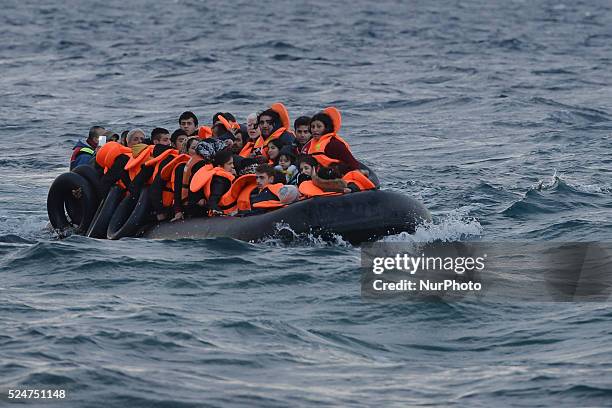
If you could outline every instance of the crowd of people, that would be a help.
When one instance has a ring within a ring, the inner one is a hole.
[[[93,164],[101,174],[98,195],[104,198],[114,185],[126,190],[126,194],[136,199],[144,187],[148,186],[151,205],[158,221],[169,219],[174,222],[185,217],[248,214],[256,214],[285,206],[299,200],[321,195],[341,194],[376,188],[368,173],[352,154],[349,144],[338,135],[341,125],[341,114],[336,108],[330,107],[312,116],[299,116],[291,126],[288,112],[283,104],[276,103],[261,112],[248,115],[244,124],[240,124],[230,112],[218,112],[213,116],[211,126],[201,125],[196,115],[189,111],[182,113],[178,120],[179,128],[171,133],[165,128],[154,128],[148,138],[144,130],[137,128],[118,134],[99,126],[92,127],[86,140],[78,142],[74,148],[70,163],[71,169],[84,164]]]

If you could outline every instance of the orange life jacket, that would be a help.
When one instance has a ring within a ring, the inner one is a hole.
[[[182,182],[181,199],[183,202],[187,200],[189,193],[189,184],[191,179],[193,166],[203,160],[200,156],[196,156],[190,158],[186,163],[185,168],[183,172]],[[204,166],[203,165],[202,169],[207,168],[212,168],[212,164],[208,164]]]
[[[360,191],[375,189],[375,184],[358,170],[354,170],[345,174],[342,179],[348,183],[352,183],[356,184]],[[314,184],[310,179],[301,183],[298,188],[301,194],[306,198],[318,196],[340,195],[345,193],[339,192],[326,192]]]
[[[198,135],[197,133],[198,138],[202,139],[206,139],[212,137],[212,130],[210,127],[206,126],[200,126],[198,129]]]
[[[344,180],[348,183],[353,183],[357,185],[361,191],[375,189],[376,187],[373,182],[362,173],[357,170],[353,170],[346,173],[342,178]]]
[[[257,187],[255,174],[245,174],[235,179],[229,191],[225,194],[224,194],[219,202],[219,206],[227,215],[237,210],[242,211],[251,210],[250,201],[250,194]]]
[[[321,136],[318,140],[312,139],[309,150],[308,149],[308,154],[314,157],[321,166],[328,167],[334,163],[339,163],[341,160],[333,159],[325,155],[325,149],[330,142],[335,138],[344,144],[350,152],[350,148],[349,144],[334,132]]]
[[[131,149],[117,142],[111,141],[102,146],[96,155],[96,161],[100,167],[107,169],[111,167],[117,157],[122,154],[129,154],[131,151]]]
[[[227,179],[231,182],[235,179],[234,175],[224,170],[223,168],[219,167],[208,168],[208,166],[204,166],[195,173],[190,183],[190,192],[196,192],[203,189],[204,197],[208,200],[210,197],[210,191],[212,180],[214,176],[218,176],[223,177]]]
[[[129,177],[132,182],[141,170],[141,165],[145,164],[151,157],[153,151],[154,145],[149,145],[136,156],[135,157],[132,155],[125,166],[125,170],[128,170]]]
[[[271,209],[284,207],[287,205],[280,202],[279,195],[280,189],[285,185],[282,183],[278,183],[274,184],[269,184],[263,188],[267,189],[274,194],[277,198],[277,200],[268,200],[255,203],[252,206],[252,208],[266,208]]]
[[[175,157],[172,161],[167,164],[161,169],[160,176],[162,180],[166,181],[162,193],[162,202],[164,207],[170,207],[174,202],[174,194],[175,174],[175,170],[178,165],[186,162],[189,160],[190,156],[186,154],[182,154]]]
[[[170,180],[174,181],[174,170],[179,164],[187,162],[191,157],[187,154],[181,154],[175,157],[174,157],[172,161],[162,168],[161,173],[161,178],[166,181]]]
[[[305,197],[303,198],[309,198],[317,196],[324,196],[339,195],[343,193],[338,192],[326,192],[321,189],[314,184],[311,180],[301,182],[298,188],[300,193]]]
[[[259,136],[254,143],[251,138],[250,140],[246,143],[242,149],[239,154],[241,157],[245,157],[245,158],[250,156],[254,149],[263,147],[263,137]]]
[[[158,173],[164,169],[160,169],[161,162],[168,157],[178,157],[178,151],[174,149],[168,149],[161,154],[156,157],[152,158],[144,164],[148,167],[155,166],[153,173],[150,179],[148,180],[148,184],[152,183]],[[170,207],[174,200],[173,190],[173,186],[169,181],[165,180],[166,182],[162,187],[162,203],[164,207]],[[161,174],[160,173],[160,178],[164,179]],[[169,163],[167,163],[171,164],[174,160]],[[164,168],[168,166],[166,165]]]
[[[131,153],[131,149],[116,142],[112,141],[107,143],[97,152],[96,157],[96,161],[99,166],[103,168],[104,174],[106,174],[112,166],[118,157],[123,154],[128,155]],[[127,188],[121,179],[115,183],[120,187],[125,190]]]

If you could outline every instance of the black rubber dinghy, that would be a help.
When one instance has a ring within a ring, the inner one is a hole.
[[[225,237],[248,241],[257,241],[270,237],[277,236],[278,232],[288,227],[296,234],[312,233],[316,235],[336,234],[352,244],[374,241],[388,235],[397,234],[401,232],[414,233],[420,223],[431,220],[430,214],[423,204],[414,199],[395,192],[375,190],[341,195],[317,197],[295,203],[283,208],[258,215],[239,217],[228,217],[194,218],[172,223],[165,222],[154,226],[144,231],[143,236],[147,238],[163,239]]]

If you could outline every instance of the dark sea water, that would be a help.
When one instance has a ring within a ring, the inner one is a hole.
[[[111,407],[285,406],[612,406],[612,313],[608,303],[516,303],[491,301],[368,303],[360,297],[360,250],[339,240],[332,244],[313,239],[286,246],[273,241],[246,243],[227,239],[152,241],[137,239],[102,241],[75,236],[59,241],[46,228],[46,195],[53,178],[66,171],[72,146],[96,123],[119,132],[136,126],[176,128],[178,115],[189,108],[208,124],[214,111],[231,111],[241,118],[276,101],[284,101],[293,118],[334,104],[343,112],[343,133],[356,154],[378,173],[384,188],[420,198],[435,218],[411,236],[388,237],[388,241],[478,240],[487,241],[612,241],[612,3],[608,1],[388,1],[292,2],[108,1],[27,2],[8,0],[0,2],[0,375],[1,406],[14,406],[5,398],[8,388],[66,389],[64,401],[30,401],[27,406]]]

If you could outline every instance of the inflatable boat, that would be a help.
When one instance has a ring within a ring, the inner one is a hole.
[[[96,184],[99,175],[93,167],[80,166],[71,172],[59,175],[50,188],[47,204],[49,218],[53,227],[62,237],[67,229],[90,237],[116,239],[128,236],[133,236],[157,239],[228,237],[246,241],[258,241],[273,237],[288,239],[305,234],[312,234],[323,238],[339,236],[352,244],[378,240],[382,237],[403,232],[414,233],[420,223],[431,220],[429,212],[421,202],[398,193],[378,189],[346,194],[315,197],[293,203],[285,207],[257,215],[191,218],[177,222],[151,223],[149,215],[148,193],[145,188],[138,198],[123,199],[119,187],[113,187],[106,198],[96,197]]]

